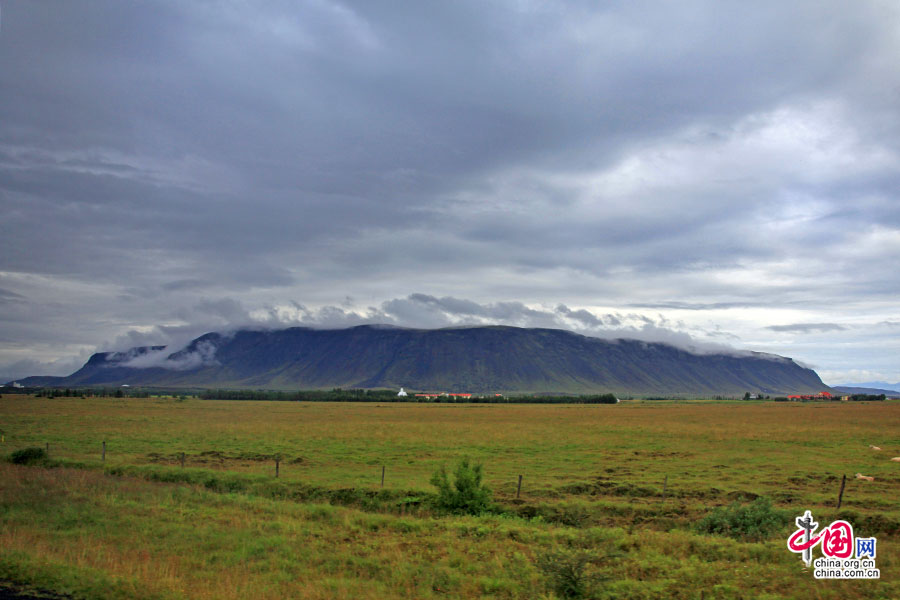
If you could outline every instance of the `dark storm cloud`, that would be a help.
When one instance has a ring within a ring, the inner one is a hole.
[[[462,321],[546,324],[593,330],[639,323],[618,309],[718,314],[769,306],[805,311],[842,306],[888,320],[881,307],[900,291],[895,266],[900,255],[900,114],[896,100],[899,8],[882,2],[613,2],[608,3],[468,2],[121,2],[3,3],[0,54],[0,303],[16,305],[1,327],[0,364],[31,358],[27,345],[57,338],[72,353],[128,334],[180,340],[201,329],[260,321],[283,322],[285,307],[320,323],[452,324]],[[724,337],[713,322],[690,324],[709,337]],[[348,293],[374,309],[335,306]],[[810,314],[788,318],[813,323],[841,317]],[[758,320],[740,333],[742,339],[771,325]],[[240,306],[211,305],[229,297]],[[660,326],[656,313],[644,325]],[[49,349],[34,353],[46,363]]]

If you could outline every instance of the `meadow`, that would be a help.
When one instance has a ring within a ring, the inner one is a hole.
[[[39,398],[0,396],[0,456],[29,446],[49,449],[49,463],[29,466],[0,463],[0,579],[88,598],[552,598],[566,596],[554,578],[571,566],[585,585],[580,595],[601,598],[899,598],[898,543],[900,532],[900,463],[888,460],[900,454],[900,403],[632,402],[615,405],[522,405],[260,402],[199,400]],[[823,526],[840,517],[852,522],[858,536],[877,536],[879,581],[818,581],[785,546],[795,518],[808,508]],[[446,515],[432,508],[432,475],[442,464],[451,469],[464,456],[481,465],[497,506],[485,515]],[[770,499],[779,523],[776,529],[736,536],[697,529],[715,508],[746,506],[759,497]],[[835,506],[843,474],[848,476],[840,510]],[[870,482],[852,478],[857,471],[875,478]]]

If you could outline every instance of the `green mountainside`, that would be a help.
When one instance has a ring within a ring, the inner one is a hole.
[[[136,348],[124,353],[97,353],[79,371],[51,383],[55,386],[119,385],[168,387],[281,389],[388,388],[456,392],[551,392],[574,393],[605,392],[641,395],[780,393],[813,393],[827,388],[815,372],[783,357],[756,353],[732,354],[695,354],[666,344],[627,340],[605,340],[554,329],[531,329],[501,326],[466,327],[426,330],[367,325],[337,330],[298,328],[270,331],[240,331],[227,335],[212,332],[200,337],[178,352],[170,353],[163,347]]]

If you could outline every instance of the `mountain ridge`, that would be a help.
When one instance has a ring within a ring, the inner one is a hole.
[[[698,354],[663,343],[627,339],[605,340],[558,329],[522,328],[499,325],[424,329],[364,325],[342,329],[317,329],[302,327],[274,330],[240,330],[226,334],[210,331],[174,352],[159,346],[139,347],[123,352],[94,353],[80,370],[51,384],[55,387],[116,385],[205,388],[302,389],[357,388],[401,388],[465,392],[576,393],[610,392],[639,395],[682,395],[812,393],[828,389],[815,372],[784,357],[759,353],[718,353]]]

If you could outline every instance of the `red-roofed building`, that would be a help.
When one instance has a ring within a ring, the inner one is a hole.
[[[459,398],[463,398],[467,399],[472,397],[472,393],[452,393],[440,392],[438,393],[421,393],[415,394],[415,397],[420,398],[432,399],[442,397]]]
[[[791,400],[833,400],[835,397],[830,393],[826,391],[822,391],[815,395],[790,395],[786,397]]]

